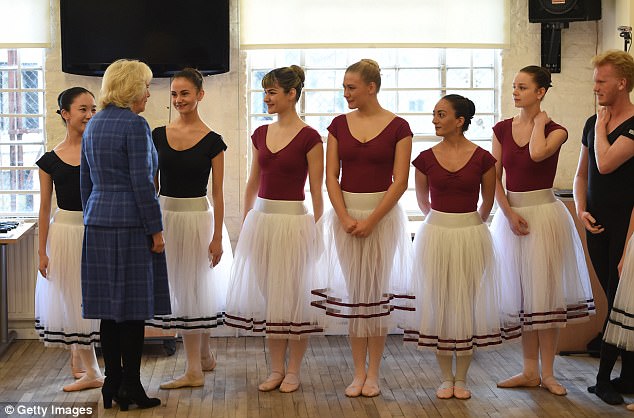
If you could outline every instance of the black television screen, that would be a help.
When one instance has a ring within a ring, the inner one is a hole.
[[[114,0],[60,0],[62,71],[67,73],[97,76],[102,75],[109,64],[120,58],[137,59],[149,65],[155,77],[168,77],[185,67],[195,67],[205,75],[229,72],[229,0]]]

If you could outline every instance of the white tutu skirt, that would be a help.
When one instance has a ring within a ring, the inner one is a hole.
[[[626,256],[615,297],[614,305],[610,313],[604,337],[605,341],[628,351],[634,351],[634,238],[630,238],[626,252]]]
[[[156,316],[145,324],[167,329],[174,329],[181,333],[203,332],[222,324],[228,283],[233,256],[230,241],[226,228],[223,223],[223,254],[218,265],[210,268],[209,247],[213,234],[214,224],[213,209],[206,197],[190,198],[177,198],[160,196],[160,201],[163,219],[165,246],[172,315]]]
[[[99,321],[82,318],[81,263],[83,236],[83,215],[81,211],[69,211],[57,209],[52,218],[49,227],[46,248],[49,259],[46,279],[38,271],[35,293],[35,327],[41,340],[48,346],[70,348],[71,344],[80,348],[89,348],[91,344],[99,341]]]
[[[595,308],[588,271],[582,245],[572,218],[563,203],[557,200],[550,189],[527,192],[507,192],[509,203],[516,212],[528,222],[529,234],[524,236],[518,236],[513,233],[505,216],[501,211],[497,212],[492,222],[491,229],[496,247],[500,253],[503,282],[503,297],[506,302],[514,305],[520,316],[524,330],[533,330],[565,327],[568,322],[580,322],[589,320],[589,315],[595,314]]]
[[[317,312],[310,307],[310,294],[316,271],[316,263],[322,248],[321,241],[316,229],[313,215],[308,213],[302,201],[269,200],[258,197],[253,208],[246,216],[237,245],[228,293],[225,324],[238,329],[243,335],[264,334],[269,338],[298,339],[323,331],[316,321]]]
[[[412,276],[412,292],[416,298],[416,310],[404,324],[404,341],[416,343],[419,349],[433,349],[440,355],[471,355],[475,348],[492,348],[501,344],[504,337],[501,325],[499,306],[499,275],[491,235],[477,212],[465,213],[446,213],[432,210],[416,234],[414,248],[415,259]],[[519,326],[513,330],[518,337]]]
[[[413,310],[413,297],[408,292],[408,286],[411,269],[411,239],[406,227],[407,219],[401,207],[397,204],[379,222],[368,237],[362,238],[352,236],[344,230],[334,210],[329,210],[319,222],[324,238],[324,253],[321,260],[318,281],[313,291],[313,306],[323,309],[325,314],[320,316],[320,322],[331,330],[346,331],[353,337],[366,337],[386,335],[389,330],[395,328],[400,320],[397,311]],[[344,201],[348,212],[355,219],[362,220],[368,217],[382,200],[386,192],[372,193],[355,193],[343,192]]]

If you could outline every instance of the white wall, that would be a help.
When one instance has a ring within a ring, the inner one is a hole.
[[[245,53],[239,51],[238,11],[237,0],[231,0],[231,71],[226,74],[208,77],[205,82],[206,96],[200,107],[202,117],[216,131],[222,134],[229,147],[225,157],[225,195],[227,224],[233,241],[237,238],[241,220],[240,202],[247,171],[246,91]],[[570,133],[568,141],[562,149],[555,187],[571,188],[579,150],[581,132],[585,119],[595,111],[592,89],[592,69],[589,62],[595,51],[602,50],[602,22],[572,22],[562,35],[562,72],[553,76],[553,87],[547,95],[543,107],[553,119],[567,127]],[[511,47],[502,53],[502,94],[500,98],[503,118],[516,114],[511,98],[511,82],[516,71],[526,65],[540,64],[540,24],[528,23],[528,0],[511,0]],[[53,15],[52,46],[48,52],[46,65],[47,95],[47,135],[49,148],[55,146],[64,135],[64,127],[55,112],[57,95],[61,90],[76,85],[82,85],[97,94],[101,83],[99,78],[72,75],[61,73],[60,33],[59,28],[59,0],[51,0],[51,8]],[[151,88],[152,96],[143,115],[153,127],[168,123],[169,88],[167,79],[155,79]],[[604,15],[615,14],[615,2],[629,4],[629,0],[604,0]],[[606,13],[605,7],[612,8]]]

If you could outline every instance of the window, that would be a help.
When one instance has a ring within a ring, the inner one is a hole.
[[[249,129],[252,133],[258,126],[273,122],[273,117],[267,114],[263,100],[262,77],[273,68],[297,64],[304,68],[306,76],[305,86],[298,107],[298,112],[305,122],[319,131],[323,138],[327,138],[327,127],[335,116],[349,111],[343,96],[341,87],[345,70],[349,65],[363,58],[372,58],[381,65],[382,84],[378,99],[383,107],[406,119],[414,133],[412,159],[420,153],[438,142],[432,123],[432,112],[435,105],[442,96],[454,93],[463,95],[474,101],[477,112],[466,135],[471,140],[489,151],[493,125],[499,118],[499,49],[473,49],[390,48],[386,49],[354,49],[248,50],[248,71]],[[414,185],[414,167],[410,172],[410,186],[400,202],[409,214],[415,216],[420,214],[416,201]]]
[[[39,48],[30,48],[26,49],[0,49],[0,216],[35,216],[39,207],[39,183],[38,170],[35,163],[45,150],[44,107],[44,50]]]

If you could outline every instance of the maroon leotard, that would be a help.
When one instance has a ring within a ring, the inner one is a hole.
[[[308,126],[304,127],[291,141],[288,145],[276,153],[272,153],[266,145],[266,137],[268,129],[268,124],[257,128],[252,136],[253,145],[258,151],[258,161],[260,168],[260,182],[258,196],[262,198],[274,200],[303,201],[305,197],[304,188],[308,172],[308,163],[306,155],[318,143],[321,147],[322,141],[320,135],[316,130]]]
[[[502,165],[506,173],[506,186],[507,190],[515,192],[522,192],[552,188],[557,166],[560,148],[551,156],[540,162],[536,162],[531,159],[529,149],[529,143],[522,147],[518,146],[514,140],[512,134],[512,123],[513,119],[509,118],[497,123],[493,128],[495,134],[502,147]],[[562,129],[567,130],[559,124],[551,121],[545,127],[545,136],[549,135],[553,130]]]
[[[386,191],[392,183],[395,150],[397,142],[406,137],[413,135],[408,123],[403,119],[397,116],[374,138],[364,144],[352,136],[347,121],[346,115],[339,115],[331,123],[327,130],[338,140],[338,151],[341,164],[341,190],[356,193],[369,193]]]
[[[427,176],[431,200],[431,206],[434,210],[447,213],[467,213],[476,211],[479,195],[482,175],[495,165],[496,159],[488,152],[478,146],[468,161],[463,167],[453,173],[441,166],[431,149],[423,151],[412,163],[417,169]]]

